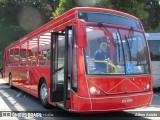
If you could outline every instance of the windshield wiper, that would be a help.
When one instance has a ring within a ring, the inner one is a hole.
[[[129,54],[128,52],[129,55],[129,59],[131,62],[131,52],[129,43],[126,35],[125,34],[125,39],[128,49]]]
[[[134,28],[132,27],[130,27],[128,36],[131,35],[135,34],[134,33]],[[131,34],[130,35],[130,33],[131,33]]]
[[[119,63],[120,61],[120,52],[121,54],[120,49],[119,39],[122,39],[119,37],[118,36],[116,33],[116,39],[118,46],[118,51]],[[118,33],[119,35],[119,31],[117,29]]]
[[[101,29],[107,37],[109,35],[113,40],[111,40],[112,44],[116,47],[117,46],[115,42],[114,42],[114,38],[110,31],[108,30],[106,26],[103,25],[103,23],[98,23],[98,26],[104,29]]]
[[[132,27],[130,27],[128,35],[128,38],[131,38],[131,44],[130,48],[132,48],[133,39],[134,33],[134,28]]]

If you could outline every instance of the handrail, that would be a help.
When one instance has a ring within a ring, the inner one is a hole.
[[[58,73],[64,69],[64,66],[60,68],[56,70],[55,70],[52,76],[52,78],[56,76]]]
[[[108,64],[112,66],[114,69],[115,74],[117,71],[116,66],[110,62],[106,60],[95,60],[95,62],[102,62],[100,63],[104,62],[102,63],[108,63],[106,64],[109,65]],[[108,74],[108,67],[107,65],[106,72],[107,71]]]

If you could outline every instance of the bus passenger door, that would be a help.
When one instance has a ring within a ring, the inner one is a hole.
[[[54,32],[50,35],[52,35],[51,40],[52,38],[51,47],[51,73],[50,78],[51,76],[51,80],[50,89],[51,87],[50,94],[50,98],[51,102],[57,102],[57,106],[59,104],[62,106],[60,107],[68,108],[68,104],[67,106],[66,103],[70,98],[70,84],[71,69],[72,67],[70,66],[72,58],[72,51],[71,53],[72,48],[71,35],[68,35],[72,33],[71,27],[66,27],[65,30],[65,32],[59,33],[54,33]]]

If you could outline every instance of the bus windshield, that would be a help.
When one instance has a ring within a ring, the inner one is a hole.
[[[147,47],[145,39],[143,33],[135,30],[131,28],[132,29],[127,29],[115,28],[97,25],[98,26],[87,26],[87,38],[88,42],[87,46],[84,51],[85,51],[86,68],[87,74],[144,74],[149,73],[149,59]]]

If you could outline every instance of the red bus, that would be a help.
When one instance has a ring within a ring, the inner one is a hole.
[[[108,9],[88,7],[77,8],[73,8],[57,18],[51,21],[32,32],[5,48],[4,61],[4,78],[9,84],[11,88],[14,86],[40,99],[40,100],[44,107],[51,105],[60,107],[72,112],[94,112],[117,111],[141,107],[150,105],[152,98],[152,82],[150,62],[150,57],[147,43],[145,38],[143,26],[138,18],[123,12]],[[101,49],[102,44],[106,46],[107,50],[104,52],[109,55],[104,59],[99,59],[95,57],[96,52],[98,49],[100,54],[103,53]],[[98,65],[99,65],[106,70],[99,72]]]

